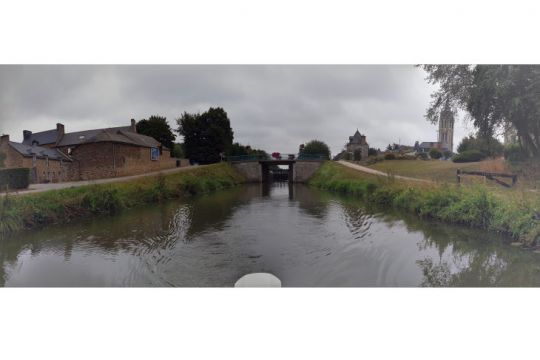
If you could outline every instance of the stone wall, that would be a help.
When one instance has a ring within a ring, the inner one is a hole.
[[[298,182],[303,183],[308,182],[311,177],[312,177],[322,164],[324,162],[318,161],[297,161],[294,165],[293,171],[294,175],[293,178],[294,182]]]
[[[322,163],[321,161],[296,161],[293,165],[293,181],[303,183],[307,182],[315,173],[318,170]],[[248,182],[262,182],[262,167],[260,163],[256,161],[248,162],[232,163],[232,165],[239,173],[245,177]]]
[[[247,182],[262,182],[262,172],[260,163],[257,161],[252,161],[250,162],[231,163],[232,165],[239,173],[245,177]]]

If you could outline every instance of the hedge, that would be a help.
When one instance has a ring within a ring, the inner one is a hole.
[[[477,150],[467,150],[454,156],[452,159],[453,162],[458,163],[475,162],[483,160],[486,156],[481,152]]]
[[[24,189],[28,188],[30,181],[30,169],[26,168],[11,168],[7,169],[0,169],[0,190],[6,190],[6,187],[8,190],[19,189]]]

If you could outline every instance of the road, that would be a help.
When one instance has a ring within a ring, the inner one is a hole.
[[[351,163],[343,160],[339,160],[338,163],[350,168],[363,172],[374,175],[387,177],[390,175],[389,174],[363,166]],[[427,183],[432,183],[432,181],[424,179],[414,178],[397,175],[392,176],[397,179],[408,181],[411,181]]]
[[[156,176],[160,174],[170,174],[190,170],[199,167],[206,166],[204,165],[200,165],[196,166],[189,166],[153,172],[132,176],[112,178],[103,179],[87,181],[67,182],[59,183],[37,184],[33,184],[26,190],[15,192],[10,192],[11,195],[22,195],[39,193],[54,190],[58,190],[98,184],[102,184],[124,182],[147,177]]]

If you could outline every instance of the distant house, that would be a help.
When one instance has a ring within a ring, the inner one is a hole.
[[[349,136],[349,141],[346,145],[346,152],[350,153],[350,158],[353,159],[355,152],[360,151],[361,159],[367,159],[369,151],[369,146],[366,140],[366,136],[361,134],[357,129],[353,136]]]
[[[134,175],[176,167],[176,159],[171,158],[170,149],[165,148],[154,138],[137,133],[135,120],[131,120],[131,126],[109,128],[67,133],[63,124],[57,124],[56,129],[35,133],[27,130],[23,131],[23,142],[19,144],[9,142],[9,136],[7,140],[13,149],[24,157],[36,157],[34,162],[22,162],[17,160],[17,156],[11,150],[8,154],[6,163],[8,167],[27,167],[37,174],[34,182],[89,180]],[[43,158],[51,169],[51,161],[60,161],[62,176],[57,176],[58,168],[55,164],[54,170],[47,170],[43,176],[43,167],[38,160]],[[52,171],[53,176],[46,175]]]

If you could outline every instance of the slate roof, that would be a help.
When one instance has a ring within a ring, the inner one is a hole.
[[[55,149],[51,149],[43,147],[37,146],[32,146],[26,145],[21,143],[9,142],[9,145],[22,155],[28,157],[32,157],[36,154],[37,158],[43,159],[47,157],[52,160],[58,160],[71,161],[71,158],[59,151]]]
[[[423,142],[418,146],[421,148],[432,148],[437,146],[440,144],[437,142]]]
[[[66,146],[72,146],[91,143],[106,142],[111,142],[127,144],[138,146],[151,148],[160,146],[160,143],[153,138],[133,132],[130,127],[118,127],[114,128],[109,128],[84,131],[65,134],[57,146],[63,147]]]
[[[33,133],[28,139],[24,140],[22,144],[31,146],[34,141],[36,141],[38,145],[42,145],[51,144],[55,143],[57,139],[57,131],[58,130],[55,129],[46,131],[43,132]]]

